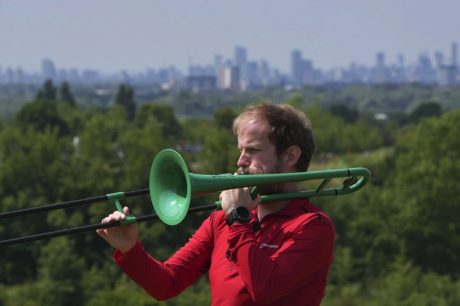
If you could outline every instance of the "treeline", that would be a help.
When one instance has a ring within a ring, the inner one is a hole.
[[[460,233],[459,211],[460,138],[456,135],[460,127],[460,109],[446,109],[438,103],[423,101],[410,112],[380,120],[347,104],[312,101],[302,95],[295,95],[279,102],[289,103],[304,111],[311,120],[319,147],[312,168],[327,168],[353,166],[367,166],[373,173],[372,182],[357,193],[336,198],[313,199],[334,218],[337,229],[337,249],[323,305],[335,306],[360,305],[460,305]],[[83,109],[68,84],[55,85],[48,81],[37,92],[32,102],[26,104],[9,119],[0,121],[0,211],[6,211],[77,199],[114,192],[140,189],[147,187],[151,161],[162,148],[175,148],[184,157],[192,173],[233,173],[238,154],[235,139],[231,132],[231,122],[244,105],[224,105],[214,111],[211,118],[178,116],[175,107],[160,100],[149,103],[139,103],[133,88],[126,84],[120,85],[109,107]],[[166,302],[156,302],[124,276],[111,260],[112,249],[93,232],[10,246],[0,247],[0,305],[76,305],[209,305],[209,291],[205,277],[179,297]],[[0,238],[5,239],[45,231],[96,223],[115,208],[113,204],[103,202],[75,208],[0,220]],[[189,215],[179,226],[170,227],[158,222],[141,223],[141,238],[148,251],[164,260],[183,244],[208,214]],[[138,216],[153,212],[149,198],[145,196],[124,201]],[[193,200],[192,206],[215,200],[215,196]]]
[[[288,89],[281,87],[272,87],[251,91],[196,91],[176,89],[171,91],[162,89],[160,85],[140,84],[131,85],[135,92],[135,98],[138,106],[154,102],[173,106],[176,116],[181,117],[204,117],[211,118],[215,111],[225,106],[240,107],[246,104],[263,98],[275,101],[286,101],[299,96],[303,98],[306,107],[318,103],[328,108],[338,104],[357,110],[362,114],[367,113],[384,113],[397,116],[410,113],[420,105],[427,103],[436,103],[445,111],[460,107],[460,87],[427,85],[412,83],[410,84],[327,84],[319,86],[305,86],[300,88]],[[82,108],[108,108],[113,106],[116,96],[120,89],[118,84],[112,83],[97,83],[93,84],[72,84],[72,91],[75,96],[78,106]],[[42,86],[30,84],[0,84],[0,113],[2,118],[10,118],[21,109],[24,104],[33,100]],[[59,89],[63,84],[55,84]]]

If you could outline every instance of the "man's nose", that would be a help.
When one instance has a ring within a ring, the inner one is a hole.
[[[250,159],[248,155],[243,152],[242,152],[239,157],[237,164],[238,167],[248,167],[250,164]]]

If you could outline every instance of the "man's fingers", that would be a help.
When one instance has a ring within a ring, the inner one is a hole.
[[[125,219],[125,214],[118,211],[115,211],[106,217],[102,219],[101,223],[109,223],[115,221],[120,221]],[[126,208],[126,212],[128,212],[127,206]]]

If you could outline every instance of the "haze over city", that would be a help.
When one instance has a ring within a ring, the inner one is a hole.
[[[340,1],[242,1],[142,1],[74,1],[66,0],[24,1],[0,1],[0,40],[2,44],[0,59],[0,67],[20,67],[27,71],[40,71],[43,58],[51,58],[59,68],[94,69],[109,73],[125,70],[136,71],[173,65],[185,72],[190,65],[211,64],[215,55],[220,54],[225,58],[232,58],[235,46],[245,46],[249,57],[258,61],[263,59],[284,72],[290,71],[291,51],[300,50],[305,58],[313,62],[315,68],[328,69],[347,66],[351,63],[374,66],[376,54],[380,52],[385,54],[387,63],[397,63],[399,55],[404,55],[407,63],[416,62],[421,53],[433,57],[436,52],[450,53],[451,43],[460,41],[460,29],[457,25],[460,2],[452,0],[430,1],[407,0],[371,1],[360,0]]]

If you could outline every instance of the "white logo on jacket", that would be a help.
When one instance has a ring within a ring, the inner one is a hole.
[[[261,243],[259,247],[260,248],[270,248],[275,249],[279,247],[279,245],[272,244],[262,243]]]

